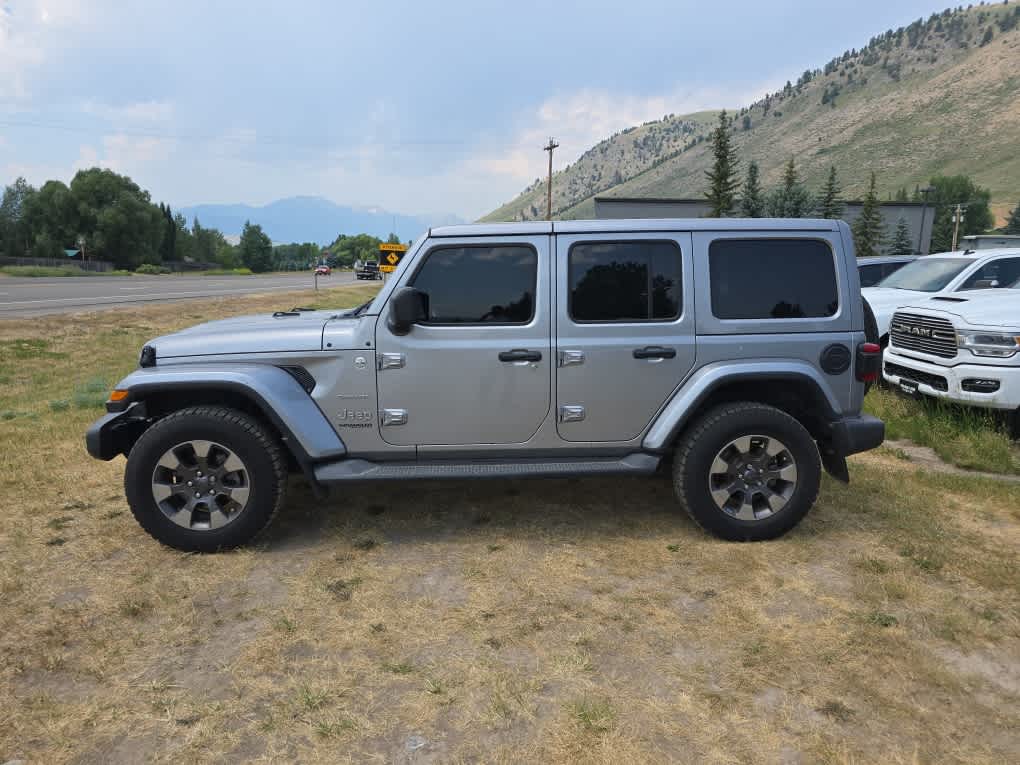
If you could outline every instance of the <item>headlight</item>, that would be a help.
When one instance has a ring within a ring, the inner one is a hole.
[[[1020,349],[1020,332],[1014,333],[998,333],[982,331],[957,331],[957,343],[959,348],[969,350],[976,356],[1007,358],[1015,355]]]

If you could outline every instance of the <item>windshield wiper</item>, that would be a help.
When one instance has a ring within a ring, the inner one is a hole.
[[[352,317],[357,317],[361,315],[372,304],[373,300],[369,300],[356,308],[349,314]]]

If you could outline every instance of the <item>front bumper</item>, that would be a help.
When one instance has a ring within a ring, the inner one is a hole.
[[[108,413],[92,424],[86,432],[86,449],[91,456],[97,459],[108,461],[120,454],[127,455],[134,443],[148,425],[144,403],[136,402],[129,405],[124,411]]]
[[[991,409],[1014,410],[1020,407],[1020,366],[999,366],[975,364],[962,364],[947,366],[926,362],[898,354],[890,348],[886,348],[883,361],[883,377],[888,383],[909,393],[916,393],[956,403]],[[963,382],[975,380],[996,381],[999,389],[991,392],[964,391]]]

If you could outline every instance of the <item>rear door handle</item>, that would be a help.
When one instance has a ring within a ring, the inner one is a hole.
[[[512,349],[512,350],[500,352],[498,356],[501,362],[536,362],[541,361],[542,355],[540,351],[521,349]]]
[[[647,346],[642,348],[634,349],[633,356],[636,359],[671,359],[676,357],[676,348],[660,346]]]

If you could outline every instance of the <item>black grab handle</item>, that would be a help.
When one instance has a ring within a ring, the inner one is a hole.
[[[632,356],[636,359],[671,359],[676,357],[676,348],[659,346],[645,346],[647,347],[635,349]]]
[[[499,360],[502,362],[510,362],[525,361],[536,362],[541,361],[542,355],[540,351],[529,350],[525,349],[512,349],[514,350],[504,351],[499,353]]]

